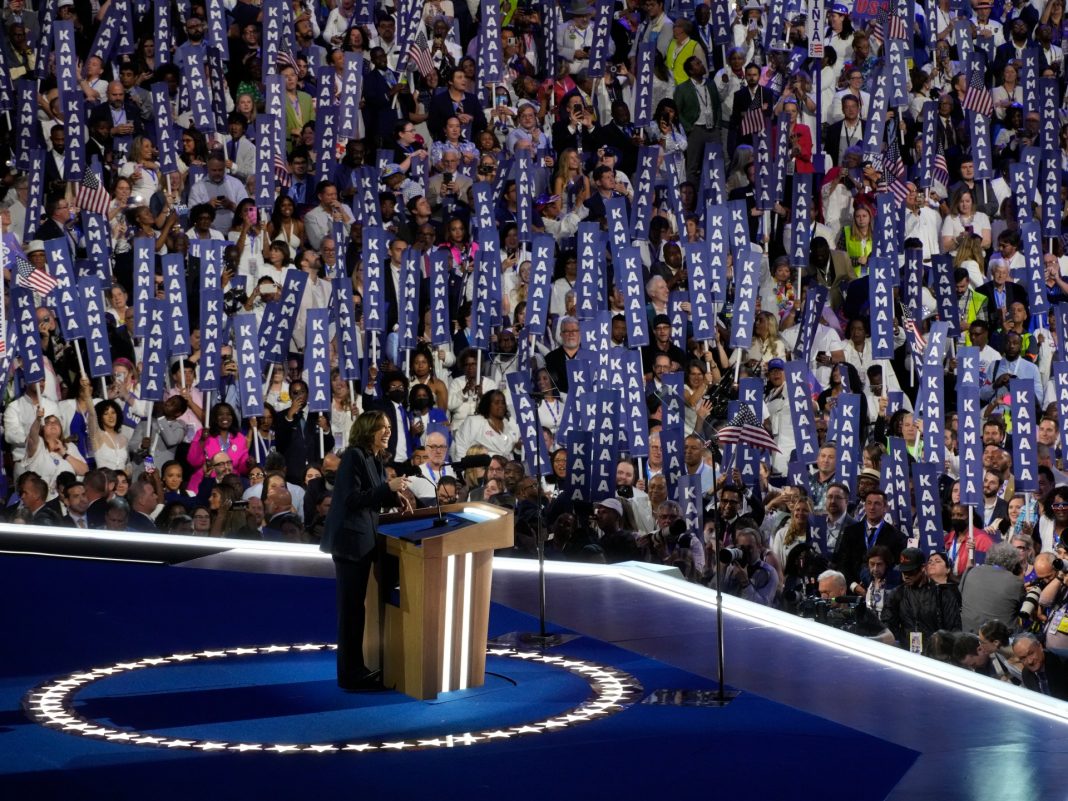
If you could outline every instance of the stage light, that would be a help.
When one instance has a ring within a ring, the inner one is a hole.
[[[631,675],[609,666],[565,656],[518,650],[496,645],[487,650],[487,655],[535,662],[573,673],[589,685],[592,694],[581,704],[549,718],[486,731],[413,735],[401,741],[308,743],[231,742],[214,739],[189,739],[108,727],[83,717],[75,709],[75,697],[86,686],[123,673],[174,664],[186,666],[229,658],[336,650],[336,644],[318,643],[300,643],[178,653],[163,657],[149,657],[79,672],[52,681],[30,691],[23,700],[23,706],[31,720],[63,733],[122,744],[210,752],[297,754],[302,753],[327,754],[354,752],[419,750],[468,746],[480,743],[563,730],[621,712],[640,699],[643,691],[640,683]]]

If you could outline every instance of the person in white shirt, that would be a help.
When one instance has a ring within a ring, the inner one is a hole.
[[[421,500],[434,499],[438,484],[443,477],[449,476],[456,478],[455,470],[447,463],[448,449],[448,439],[444,432],[438,431],[432,431],[426,435],[426,442],[427,460],[419,467],[420,475],[410,479],[409,487],[415,496]]]
[[[189,193],[189,205],[209,204],[215,211],[215,230],[227,231],[231,228],[234,212],[239,202],[247,198],[248,194],[242,181],[226,173],[226,161],[220,157],[212,157],[208,159],[206,175],[194,184]]]
[[[980,40],[993,40],[993,49],[1000,47],[1005,41],[1002,23],[997,20],[991,19],[992,5],[988,1],[975,4],[973,17],[974,33],[975,37]]]
[[[333,222],[338,221],[344,222],[349,227],[354,220],[351,210],[339,201],[337,187],[332,181],[321,181],[316,190],[320,205],[309,211],[304,218],[305,236],[310,246],[319,251],[323,238],[333,233]]]
[[[923,196],[918,190],[914,183],[907,183],[908,192],[905,207],[904,241],[913,238],[918,239],[922,244],[924,262],[929,263],[933,255],[940,253],[940,232],[942,221],[938,212],[926,204]]]
[[[867,119],[870,106],[870,94],[863,90],[864,80],[863,73],[858,69],[852,69],[848,74],[848,80],[845,88],[836,92],[834,99],[831,103],[828,112],[828,117],[824,122],[829,125],[843,119],[842,102],[843,98],[850,95],[860,98],[859,119]]]

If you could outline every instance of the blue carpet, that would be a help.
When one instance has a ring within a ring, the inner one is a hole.
[[[0,565],[6,623],[0,653],[0,798],[81,799],[295,798],[347,788],[364,797],[538,800],[548,795],[644,798],[651,793],[759,792],[763,799],[825,797],[827,765],[833,764],[835,785],[847,787],[852,801],[881,800],[915,760],[915,752],[747,693],[723,710],[635,704],[614,715],[571,728],[462,748],[356,754],[219,754],[129,745],[64,734],[30,722],[19,705],[28,689],[59,675],[150,656],[240,646],[334,641],[334,586],[328,580],[31,557],[2,557]],[[107,725],[174,737],[248,741],[317,743],[417,737],[511,726],[557,715],[587,699],[590,687],[574,673],[551,666],[491,655],[485,688],[448,694],[434,703],[416,702],[394,694],[344,695],[335,690],[331,651],[228,658],[130,671],[96,682],[76,695],[77,712]],[[636,677],[647,693],[658,688],[708,689],[708,680],[589,638],[577,638],[552,652],[609,665]],[[536,628],[534,619],[497,605],[491,614],[491,635]]]

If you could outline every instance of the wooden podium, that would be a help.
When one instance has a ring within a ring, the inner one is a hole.
[[[367,665],[381,667],[385,686],[420,700],[435,698],[439,693],[481,686],[484,681],[493,551],[513,544],[514,530],[512,511],[486,503],[454,503],[440,508],[448,525],[434,528],[437,509],[419,509],[414,515],[381,517],[380,532],[385,538],[387,559],[396,558],[399,570],[399,595],[388,589],[381,600],[373,576],[368,591],[364,652]]]

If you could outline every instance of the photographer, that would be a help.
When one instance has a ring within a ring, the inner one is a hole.
[[[1026,600],[1021,610],[1021,618],[1029,612],[1028,619],[1036,618],[1046,646],[1059,652],[1068,650],[1068,588],[1065,581],[1065,563],[1052,552],[1042,552],[1035,558],[1036,583],[1026,597],[1032,601],[1035,588],[1040,590],[1037,600],[1038,608],[1030,612]]]
[[[728,593],[765,606],[772,606],[778,590],[779,576],[775,569],[761,559],[760,541],[758,531],[746,528],[736,531],[734,539],[735,547],[721,549],[719,559],[722,564],[728,565],[724,574],[723,590]]]
[[[863,597],[858,597],[855,601],[841,600],[846,594],[846,580],[843,574],[834,570],[826,570],[818,576],[820,599],[830,607],[821,621],[838,628],[872,639],[892,645],[894,641],[893,634],[880,622],[879,617],[867,607]]]
[[[650,559],[656,563],[677,566],[687,580],[698,580],[703,576],[705,568],[705,556],[704,545],[699,538],[687,533],[679,504],[674,501],[663,501],[657,509],[657,527],[649,535],[639,538],[639,546],[648,553]]]

